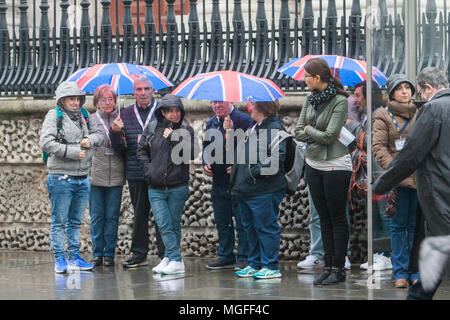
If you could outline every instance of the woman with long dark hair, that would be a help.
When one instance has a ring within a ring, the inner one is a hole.
[[[349,235],[349,226],[346,214],[346,210],[348,189],[352,173],[352,163],[348,148],[337,139],[346,121],[348,112],[347,93],[339,80],[333,77],[326,60],[315,58],[308,61],[305,66],[305,82],[312,91],[303,107],[295,129],[295,139],[307,143],[306,154],[305,177],[315,206],[319,214],[324,251],[324,266],[323,273],[313,281],[315,285],[324,284],[333,284],[345,281],[346,276],[344,267]]]

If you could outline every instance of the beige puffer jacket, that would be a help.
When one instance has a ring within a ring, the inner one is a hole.
[[[396,148],[395,141],[400,139],[400,134],[386,108],[380,108],[376,114],[374,119],[373,130],[373,150],[376,160],[381,166],[383,170],[387,169],[389,165],[396,156],[398,152]],[[401,138],[405,139],[414,124],[416,116],[417,108],[414,103],[405,104],[389,99],[387,104],[397,123],[400,129],[404,128],[405,123],[410,119],[409,123],[402,133]],[[415,174],[413,174],[401,182],[398,186],[416,189],[416,181]]]
[[[125,176],[124,159],[120,154],[116,153],[112,155],[106,155],[105,153],[108,148],[111,148],[109,140],[106,135],[110,132],[105,130],[98,117],[100,115],[105,125],[109,130],[113,121],[117,116],[117,111],[115,111],[111,114],[104,114],[99,110],[91,116],[92,126],[100,127],[104,135],[104,141],[102,145],[93,148],[93,153],[92,164],[90,170],[90,181],[91,185],[99,186],[103,187],[122,186],[125,184]]]

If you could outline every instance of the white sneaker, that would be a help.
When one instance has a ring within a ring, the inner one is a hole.
[[[375,271],[379,271],[391,269],[393,268],[392,266],[391,259],[381,254],[375,253],[373,259],[373,270]],[[368,269],[368,262],[366,262],[362,264],[361,263],[360,268],[366,270]]]
[[[179,262],[180,261],[170,261],[167,266],[161,269],[160,272],[162,274],[169,275],[183,273],[185,272],[185,268],[184,263],[183,261]]]
[[[374,269],[375,271],[379,271],[393,269],[392,262],[391,264],[391,259],[383,255],[379,255],[375,262],[374,263]]]
[[[324,266],[324,261],[321,259],[320,259],[313,255],[308,255],[305,259],[297,264],[297,267],[300,268],[306,269],[319,268]]]
[[[350,270],[351,268],[351,264],[348,257],[346,255],[345,260],[345,268],[346,270]]]
[[[166,267],[169,263],[169,259],[168,257],[164,257],[158,265],[153,268],[152,267],[152,272],[157,273],[161,273],[161,270]]]

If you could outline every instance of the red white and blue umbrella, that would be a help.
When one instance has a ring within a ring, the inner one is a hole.
[[[284,92],[273,82],[267,79],[254,76],[234,71],[227,70],[200,74],[185,80],[172,92],[172,94],[189,99],[193,99],[217,101],[239,102],[252,101],[275,101],[284,96]]]
[[[138,65],[126,63],[110,63],[108,64],[99,64],[86,68],[80,69],[70,76],[67,80],[76,82],[79,87],[85,92],[94,93],[97,87],[104,84],[109,84],[115,91],[117,95],[133,94],[133,82],[139,77],[144,76],[151,81],[155,90],[159,90],[173,86],[173,83],[166,78],[160,71],[150,66]]]
[[[367,79],[366,69],[367,65],[365,61],[353,59],[341,56],[333,55],[306,55],[305,57],[294,59],[276,71],[287,75],[297,81],[304,81],[304,66],[311,58],[322,58],[327,62],[334,76],[340,79],[340,80],[344,86],[353,86]],[[372,69],[372,80],[376,82],[380,86],[386,85],[387,78],[378,68],[373,66]]]

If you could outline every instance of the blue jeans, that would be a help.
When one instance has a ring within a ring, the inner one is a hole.
[[[419,278],[419,274],[408,272],[410,252],[413,244],[416,219],[416,212],[418,201],[416,189],[398,187],[398,200],[396,206],[396,214],[391,218],[390,229],[392,256],[392,262],[395,280],[404,279],[412,281]]]
[[[122,194],[123,186],[105,187],[91,185],[91,189],[89,201],[90,217],[90,232],[93,245],[93,257],[109,257],[114,258],[115,254],[115,248],[117,243],[118,227],[120,212]]]
[[[258,270],[264,267],[273,270],[278,270],[278,258],[280,246],[280,227],[277,222],[279,210],[279,205],[285,196],[285,192],[281,192],[249,197],[237,196],[237,197],[242,218],[242,222],[247,235],[247,240],[249,248],[248,262],[250,266]]]
[[[65,237],[67,237],[67,254],[70,260],[79,254],[80,244],[80,228],[87,205],[89,197],[90,188],[89,177],[82,179],[71,179],[66,176],[58,174],[49,174],[47,180],[47,186],[52,208],[52,214],[50,232],[51,245],[55,260],[65,255]]]
[[[148,192],[151,208],[165,247],[165,252],[164,257],[167,257],[171,261],[182,261],[180,250],[181,232],[181,219],[185,202],[187,200],[189,193],[189,188],[187,185],[166,190],[162,190],[149,188]]]
[[[235,243],[235,233],[233,219],[235,219],[236,232],[238,240],[237,255],[237,261],[247,261],[248,255],[248,247],[246,234],[242,225],[241,216],[236,197],[230,194],[227,187],[213,186],[211,192],[211,197],[219,242],[218,255],[220,259],[229,263],[236,263],[236,257],[233,251]]]

